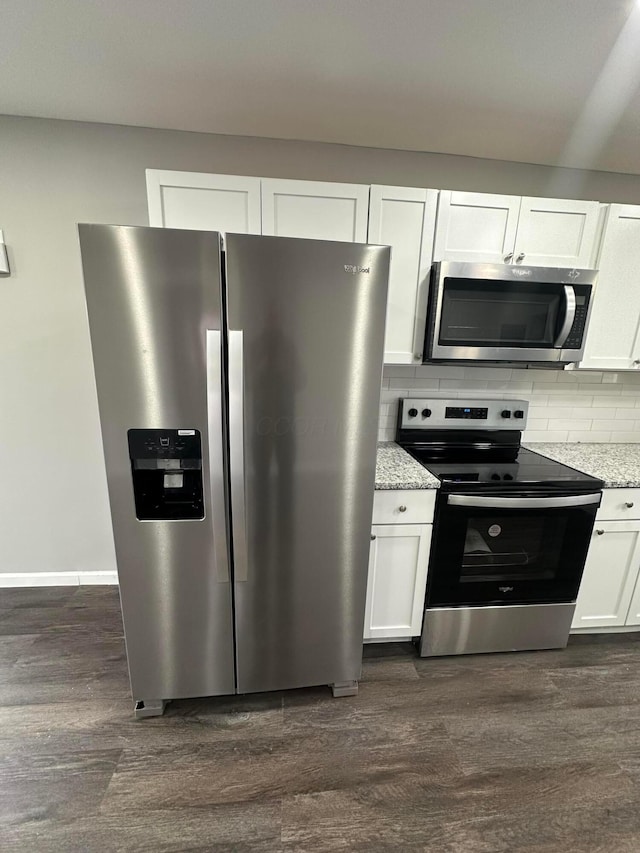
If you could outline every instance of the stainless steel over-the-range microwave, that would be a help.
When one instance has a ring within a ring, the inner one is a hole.
[[[433,266],[425,338],[424,361],[439,360],[553,362],[560,364],[581,361],[597,276],[596,270],[453,262],[439,262]]]

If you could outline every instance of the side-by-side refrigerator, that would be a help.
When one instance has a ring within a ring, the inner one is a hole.
[[[160,714],[170,699],[331,685],[335,695],[355,693],[360,672],[390,249],[385,247],[228,233],[224,250],[218,233],[141,227],[79,225],[79,232],[132,693],[137,716]]]

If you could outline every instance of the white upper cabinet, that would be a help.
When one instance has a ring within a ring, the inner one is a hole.
[[[400,187],[372,186],[369,207],[368,243],[389,245],[392,249],[387,310],[384,361],[388,364],[410,364],[421,361],[422,353],[430,268],[432,257],[438,192],[434,190]]]
[[[262,234],[267,235],[349,242],[366,243],[369,197],[369,185],[273,179],[262,179]]]
[[[433,260],[465,261],[489,263],[517,263],[536,266],[593,267],[599,222],[599,202],[566,200],[443,191],[440,194]]]
[[[441,191],[439,199],[434,249],[434,260],[462,261],[492,263],[505,263],[512,260],[521,198],[517,196]]]
[[[594,265],[600,206],[598,202],[590,201],[532,198],[524,196],[521,200],[514,251],[514,262],[527,265],[590,268]]]
[[[587,335],[585,355],[579,366],[585,368],[620,370],[640,367],[640,205],[627,205],[611,204],[606,218],[598,265],[599,273]]]
[[[149,225],[172,228],[206,230],[223,232],[261,234],[261,213],[260,209],[261,187],[261,178],[176,171],[146,170]]]

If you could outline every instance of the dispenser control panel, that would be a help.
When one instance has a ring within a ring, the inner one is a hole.
[[[204,515],[201,436],[197,429],[130,429],[127,433],[137,519],[142,520],[175,520],[202,519]]]

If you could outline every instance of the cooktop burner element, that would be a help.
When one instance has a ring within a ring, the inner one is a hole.
[[[408,452],[444,483],[510,483],[516,485],[546,483],[563,484],[586,483],[592,485],[595,479],[577,470],[547,458],[533,451],[520,447],[513,462],[452,462],[430,461],[428,449],[414,449],[407,447]]]

